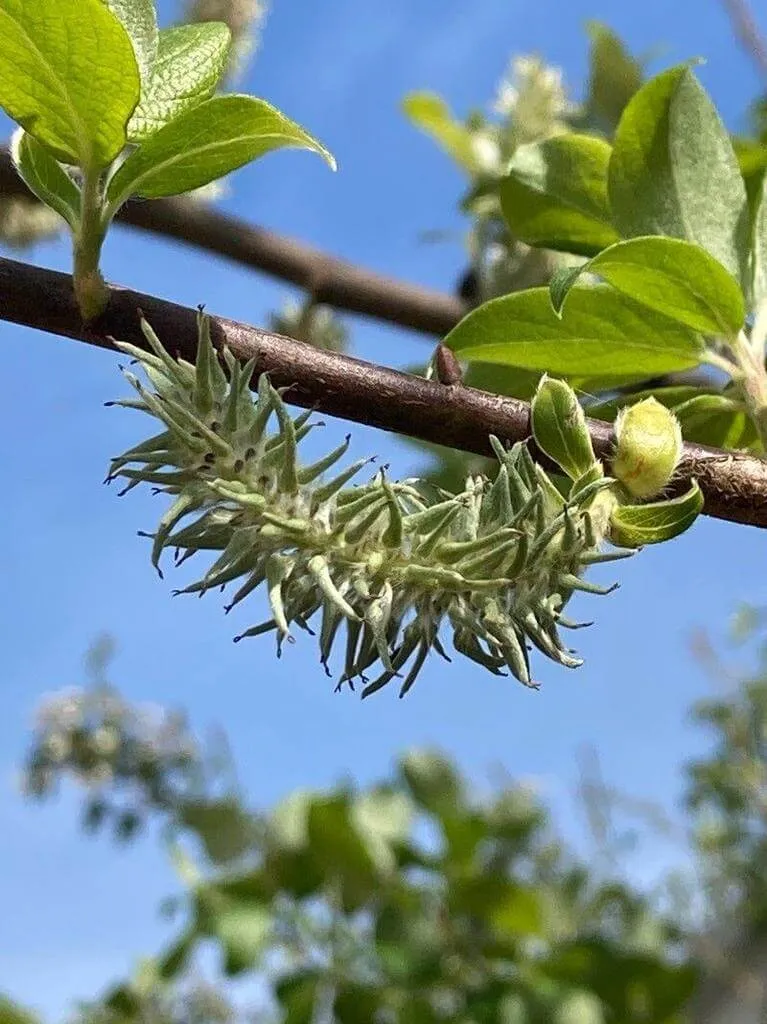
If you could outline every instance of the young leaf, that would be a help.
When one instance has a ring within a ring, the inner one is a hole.
[[[743,281],[748,254],[748,214],[745,188],[729,136],[711,101],[687,65],[672,68],[645,84],[627,105],[616,133],[608,171],[610,201],[616,226],[625,237],[653,234],[668,235],[698,243],[724,265],[739,281]]]
[[[0,0],[0,107],[63,162],[94,170],[107,166],[120,152],[126,141],[125,126],[139,99],[139,71],[130,38],[117,18],[101,0]]]
[[[668,387],[655,388],[617,396],[608,400],[588,405],[586,411],[589,417],[609,421],[613,421],[621,408],[634,404],[646,398],[653,397],[666,407],[675,411],[684,403],[701,395],[720,394],[720,390],[716,388],[703,388],[690,385],[676,385]]]
[[[11,143],[11,153],[14,164],[20,175],[33,194],[67,221],[71,227],[75,228],[79,221],[80,211],[80,193],[74,182],[48,149],[20,127],[13,135]]]
[[[131,141],[143,141],[185,111],[210,98],[226,68],[231,42],[231,34],[225,23],[205,22],[200,24],[182,25],[162,31],[159,36],[159,47],[151,76],[142,92],[142,98],[128,126],[128,136]]]
[[[482,171],[482,163],[479,158],[472,133],[459,121],[454,118],[444,100],[437,95],[426,92],[413,92],[406,96],[402,103],[403,111],[410,121],[431,137],[465,170],[472,174]]]
[[[538,447],[564,470],[572,480],[576,480],[591,469],[596,462],[583,411],[573,390],[564,381],[550,379],[544,376],[532,401],[531,408],[531,422],[533,435]]]
[[[703,507],[704,499],[697,482],[693,481],[690,490],[683,495],[674,499],[639,505],[629,505],[621,506],[613,512],[611,519],[610,539],[616,546],[633,548],[661,542],[672,539],[687,530],[695,520]]]
[[[592,288],[575,290],[570,297],[566,316],[560,321],[551,307],[548,289],[540,288],[510,294],[486,303],[471,312],[450,332],[445,341],[462,359],[506,364],[563,375],[635,378],[689,368],[699,363],[703,343],[698,335],[616,292],[608,286],[598,285]]]
[[[752,295],[754,308],[757,309],[767,301],[767,172],[762,172],[756,198],[756,206],[753,219],[752,242]]]
[[[158,28],[154,0],[105,0],[108,6],[120,21],[130,38],[138,66],[143,87],[150,79],[158,48]]]
[[[483,390],[493,394],[509,396],[525,401],[530,401],[536,390],[541,378],[541,371],[528,370],[513,366],[476,361],[470,364],[464,376],[463,382],[465,386]],[[595,378],[569,373],[565,375],[568,383],[575,391],[585,395],[607,388],[618,387],[635,382],[641,375],[634,374],[628,375],[615,373],[611,375],[601,375]]]
[[[621,40],[606,26],[598,22],[589,22],[586,27],[591,40],[590,71],[586,109],[587,122],[610,133],[614,131],[628,102],[641,86],[642,70],[638,62],[630,56]]]
[[[681,425],[684,438],[697,443],[730,450],[760,450],[758,434],[753,421],[741,404],[721,394],[699,394],[674,407],[674,411]]]
[[[560,314],[571,288],[582,272],[595,273],[622,293],[680,323],[706,334],[732,337],[741,329],[745,318],[745,304],[739,284],[722,265],[698,245],[677,239],[655,236],[647,236],[616,243],[580,267],[556,274],[550,285],[553,307]]]
[[[214,97],[185,112],[152,136],[124,162],[109,183],[107,195],[112,215],[131,195],[153,198],[179,194],[202,186],[227,174],[271,150],[289,146],[309,149],[319,154],[335,169],[334,159],[318,141],[265,101],[242,95],[223,95]]]
[[[733,137],[732,142],[742,177],[744,181],[750,209],[753,216],[761,191],[763,175],[767,166],[767,147],[764,143],[752,139]]]
[[[601,139],[573,133],[518,147],[509,167],[509,176],[500,183],[500,195],[503,214],[514,235],[528,244],[590,256],[617,241],[619,236],[612,223],[607,196],[607,172],[610,155],[610,146]]]
[[[199,904],[198,917],[208,923],[209,932],[219,940],[223,957],[223,968],[225,975],[232,976],[251,968],[259,959],[267,945],[273,922],[273,915],[268,905],[252,899],[233,898],[211,887],[197,889],[196,897]]]

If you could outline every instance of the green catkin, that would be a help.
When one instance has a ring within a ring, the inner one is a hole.
[[[448,626],[456,651],[496,675],[510,673],[527,686],[537,686],[531,676],[529,652],[533,647],[558,664],[573,668],[581,662],[564,643],[558,630],[580,627],[562,614],[573,591],[609,592],[582,579],[586,566],[632,552],[602,553],[616,499],[600,468],[574,484],[566,500],[521,443],[508,450],[495,438],[490,438],[501,467],[494,481],[470,476],[462,493],[432,502],[411,481],[391,482],[381,470],[368,483],[352,484],[369,459],[322,479],[347,451],[349,439],[316,463],[300,466],[297,455],[299,441],[311,428],[308,413],[292,419],[278,391],[262,375],[255,396],[246,388],[253,370],[227,355],[221,363],[211,342],[208,321],[201,314],[199,347],[195,366],[171,358],[146,323],[142,325],[152,353],[121,344],[148,372],[154,392],[126,372],[141,401],[129,403],[163,422],[164,431],[113,460],[108,479],[149,482],[174,499],[153,537],[152,560],[157,568],[164,548],[173,549],[177,565],[203,550],[219,554],[204,576],[182,592],[203,594],[210,588],[238,583],[227,610],[265,583],[273,619],[245,631],[238,639],[276,630],[279,652],[294,626],[307,630],[315,619],[321,663],[326,671],[335,652],[343,665],[339,686],[363,681],[365,697],[398,678],[401,696],[410,689],[431,650],[447,658],[438,633]],[[268,434],[269,420],[276,420],[277,432]]]

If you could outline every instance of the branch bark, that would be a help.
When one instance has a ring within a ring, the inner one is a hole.
[[[444,336],[469,309],[459,298],[440,292],[423,288],[367,270],[294,240],[268,231],[189,198],[179,197],[148,201],[130,201],[118,214],[117,221],[154,235],[186,243],[305,289],[319,302],[350,312],[367,316],[422,333]],[[31,196],[13,165],[8,152],[0,147],[0,194]]]
[[[285,398],[294,404],[419,439],[490,456],[489,433],[511,442],[530,437],[528,404],[463,386],[440,384],[318,348],[227,319],[212,316],[212,335],[217,346],[227,345],[240,359],[256,358],[256,376],[267,372],[276,386],[289,388]],[[140,310],[171,352],[193,361],[197,339],[196,311],[127,289],[113,288],[108,309],[99,320],[84,326],[74,303],[70,276],[10,260],[0,259],[0,318],[105,348],[114,348],[114,338],[146,347],[139,323]],[[684,448],[676,483],[677,490],[685,490],[692,478],[697,479],[704,494],[706,515],[741,523],[767,528],[767,461],[687,443]],[[589,419],[589,431],[598,457],[609,459],[613,444],[612,425]]]

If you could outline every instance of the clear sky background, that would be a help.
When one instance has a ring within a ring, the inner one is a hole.
[[[15,783],[35,705],[46,691],[83,682],[82,656],[95,636],[110,631],[119,642],[110,677],[131,699],[186,707],[197,729],[221,725],[228,732],[244,788],[257,806],[268,806],[295,787],[330,785],[346,775],[367,782],[387,772],[398,754],[412,745],[440,746],[482,785],[499,765],[516,777],[537,779],[564,835],[578,842],[584,829],[572,801],[578,747],[595,745],[607,780],[672,810],[681,790],[680,765],[704,743],[686,723],[688,705],[711,687],[689,652],[692,631],[707,626],[718,637],[739,600],[766,600],[767,539],[757,531],[704,519],[675,543],[619,565],[622,588],[607,599],[584,595],[577,609],[598,625],[577,635],[586,666],[574,673],[537,660],[538,694],[464,663],[430,662],[405,702],[391,689],[364,703],[348,692],[336,695],[317,662],[316,646],[304,636],[277,663],[269,638],[233,646],[231,636],[263,615],[258,599],[243,613],[225,619],[217,597],[171,599],[175,579],[159,581],[136,529],[153,529],[164,501],[138,491],[121,500],[101,483],[109,458],[144,437],[145,424],[128,411],[103,409],[104,400],[127,393],[112,355],[67,340],[1,324],[5,437],[0,458],[6,501],[0,544],[3,715],[0,719],[0,988],[56,1019],[77,997],[91,997],[161,945],[168,929],[156,911],[161,898],[178,890],[163,850],[148,838],[120,851],[106,836],[88,840],[79,832],[74,794],[41,806],[26,805]],[[563,68],[573,96],[582,96],[587,68],[586,18],[603,19],[626,39],[634,53],[654,53],[653,71],[697,55],[708,59],[700,74],[732,130],[745,127],[744,111],[760,86],[716,0],[567,0],[389,0],[385,3],[362,0],[274,0],[258,58],[243,86],[278,106],[324,140],[340,162],[336,176],[306,152],[281,152],[235,174],[225,209],[380,271],[450,290],[464,263],[460,245],[422,245],[417,234],[427,228],[463,229],[454,205],[464,183],[447,159],[400,116],[399,101],[412,88],[441,91],[459,113],[490,102],[511,54],[536,52]],[[286,287],[201,253],[117,228],[105,247],[105,271],[112,281],[259,325],[292,292]],[[423,338],[360,319],[352,320],[355,355],[402,367],[429,352]],[[354,454],[381,453],[400,476],[414,468],[414,451],[389,436],[354,427]],[[658,844],[632,863],[637,880],[650,881],[668,861],[669,851]],[[66,245],[40,246],[29,258],[47,266],[69,269]],[[330,419],[314,449],[334,447],[349,425]],[[159,2],[165,24],[176,14],[175,3]]]

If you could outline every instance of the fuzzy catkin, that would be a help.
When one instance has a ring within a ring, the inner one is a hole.
[[[490,438],[500,465],[495,480],[470,476],[462,493],[430,499],[413,481],[395,482],[381,469],[368,483],[352,484],[369,459],[327,476],[348,449],[349,439],[313,465],[302,465],[296,456],[299,443],[312,427],[309,412],[292,419],[279,393],[262,374],[255,399],[250,390],[254,364],[242,365],[226,350],[221,362],[211,342],[208,321],[202,316],[196,365],[170,357],[147,323],[141,323],[152,352],[121,344],[120,348],[140,362],[154,390],[124,370],[139,399],[116,403],[145,411],[162,421],[163,431],[112,461],[108,479],[127,480],[126,491],[143,482],[175,498],[153,535],[152,561],[157,568],[164,548],[175,549],[177,565],[205,550],[217,556],[202,578],[179,592],[201,594],[216,587],[234,587],[227,610],[265,584],[273,616],[236,639],[276,631],[278,651],[296,627],[311,632],[310,621],[318,624],[320,659],[327,673],[336,647],[342,647],[338,687],[361,680],[365,697],[398,677],[402,696],[412,687],[430,651],[450,660],[441,639],[449,628],[455,650],[499,676],[509,672],[526,686],[534,686],[528,654],[533,647],[563,666],[577,667],[581,662],[563,641],[560,629],[578,627],[563,612],[574,591],[610,592],[582,579],[587,565],[629,555],[630,551],[601,554],[613,500],[600,466],[572,487],[566,500],[521,442],[507,452],[497,439]]]

